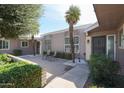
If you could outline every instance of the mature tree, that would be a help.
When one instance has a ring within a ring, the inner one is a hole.
[[[69,28],[70,42],[70,46],[71,46],[70,50],[72,55],[73,63],[75,62],[75,58],[74,45],[73,34],[74,30],[73,32],[74,28],[72,27],[77,23],[80,18],[81,13],[80,15],[80,9],[76,6],[71,5],[69,9],[66,13],[65,20],[66,18],[66,22],[69,24]]]
[[[38,33],[39,29],[39,25],[38,20],[43,13],[43,5],[29,4],[24,4],[20,5],[22,4],[17,5],[19,4],[9,5],[1,4],[0,7],[0,39],[1,37],[8,38],[16,38],[20,36],[32,36],[33,50],[35,49],[34,46],[34,35]]]
[[[24,5],[18,4],[20,5],[16,4],[12,5],[11,4],[9,5],[1,4],[0,7],[0,37],[9,38],[19,37],[21,35],[34,34],[38,33],[39,29],[39,27],[38,20],[42,13],[42,5],[38,5],[32,4],[33,5],[29,4],[31,5],[27,4],[29,5],[23,4]]]

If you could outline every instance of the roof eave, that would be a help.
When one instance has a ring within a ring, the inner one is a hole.
[[[98,27],[99,27],[99,23],[97,22],[95,23],[86,29],[84,32],[88,32]]]

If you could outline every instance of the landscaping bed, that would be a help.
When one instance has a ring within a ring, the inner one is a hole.
[[[118,75],[119,69],[120,69],[119,64],[118,62],[114,62],[108,57],[104,55],[100,55],[97,54],[93,55],[92,54],[90,61],[89,60],[90,72],[91,72],[89,77],[84,87],[87,88],[123,88],[124,86],[124,76],[119,74]]]
[[[59,58],[63,59],[72,60],[72,56],[71,53],[61,52],[56,52],[56,55],[54,51],[50,51],[49,56],[54,56],[55,58]],[[48,56],[47,51],[43,51],[43,55],[46,56],[47,54]]]
[[[28,63],[30,62],[22,61],[15,61],[10,57],[9,57],[5,54],[0,54],[0,87],[6,88],[10,87],[11,88],[35,88],[42,87],[42,81],[41,77],[42,71],[41,67],[39,65]]]
[[[124,75],[117,75],[116,79],[117,77],[117,82],[115,86],[113,87],[109,87],[112,88],[124,88]],[[86,82],[84,86],[84,88],[106,88],[104,87],[99,87],[93,83],[92,77],[90,76],[89,76],[87,81]]]

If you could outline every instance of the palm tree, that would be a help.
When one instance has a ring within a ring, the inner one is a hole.
[[[66,22],[69,24],[69,28],[70,42],[71,48],[70,49],[72,57],[73,64],[74,62],[75,64],[75,59],[74,46],[73,33],[73,26],[77,23],[80,18],[81,12],[80,14],[80,9],[76,6],[71,5],[69,9],[66,13],[65,20],[66,18]]]

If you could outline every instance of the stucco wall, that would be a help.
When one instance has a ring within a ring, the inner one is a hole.
[[[85,42],[86,48],[86,60],[89,60],[91,55],[91,41],[92,41],[90,36],[86,36]]]
[[[119,45],[119,37],[118,39],[119,33],[118,35],[119,29],[115,30],[107,31],[101,31],[97,29],[93,29],[95,30],[89,32],[88,35],[88,36],[92,38],[92,37],[97,36],[108,35],[115,34],[116,36],[116,43],[115,41],[116,45],[116,60],[120,63],[121,69],[121,74],[124,74],[124,49],[120,48]],[[90,52],[87,52],[86,54],[86,58],[87,56],[89,59]],[[86,49],[87,51],[89,47],[86,47]],[[93,45],[91,45],[90,50],[92,46]],[[89,43],[92,44],[92,42]],[[121,25],[121,27],[122,27],[122,26]],[[92,50],[91,49],[91,51],[92,51]]]
[[[12,53],[13,49],[17,48],[18,46],[17,40],[15,39],[6,39],[9,40],[10,44],[10,45],[9,49],[5,50],[0,50],[0,53]]]
[[[86,59],[86,47],[85,42],[86,36],[84,32],[80,30],[79,33],[79,40],[80,38],[79,45],[81,57],[82,58]]]
[[[67,31],[68,32],[64,32],[52,34],[51,42],[52,50],[53,51],[57,51],[64,52],[65,36],[66,37],[70,36],[69,35],[69,32]],[[80,54],[81,58],[86,58],[84,57],[85,49],[85,34],[82,29],[77,29],[79,30],[74,31],[74,36],[79,36],[79,44]]]
[[[33,48],[32,41],[31,40],[27,41],[29,42],[29,46],[25,48],[22,48],[20,44],[21,44],[21,40],[18,40],[18,48],[21,49],[23,54],[25,55],[29,54],[33,54],[33,50],[32,46]]]
[[[52,50],[55,51],[60,51],[61,52],[62,51],[63,53],[64,49],[64,33],[59,33],[52,35]]]
[[[121,74],[123,74],[124,76],[124,48],[120,48],[119,45],[119,34],[118,32],[116,36],[118,37],[116,37],[117,39],[117,59],[120,64],[121,70]],[[121,28],[122,30],[123,26],[122,24],[118,30],[119,33],[120,30]],[[124,29],[123,30],[124,32]]]
[[[10,40],[10,48],[7,50],[0,50],[0,53],[8,53],[12,54],[14,49],[19,49],[23,51],[21,52],[25,55],[26,54],[32,54],[33,53],[32,48],[32,44],[30,40],[29,41],[29,47],[25,48],[22,48],[21,45],[21,40],[17,39],[7,39]]]
[[[96,37],[96,36],[106,36],[107,37],[107,35],[112,35],[112,34],[115,34],[116,37],[116,40],[115,43],[116,43],[116,53],[118,53],[118,50],[117,50],[118,49],[118,46],[117,46],[118,45],[117,42],[118,42],[118,39],[117,39],[117,30],[107,30],[107,31],[101,31],[100,30],[96,28],[96,29],[93,30],[87,33],[87,37],[86,37],[87,38],[86,40],[89,39],[89,44],[86,43],[86,49],[88,52],[86,52],[86,58],[87,58],[87,60],[89,60],[91,54],[92,54],[92,37]],[[117,59],[117,56],[116,57],[115,59]],[[116,55],[118,55],[116,54]],[[90,38],[90,39],[89,38]],[[87,42],[87,41],[86,41]]]

